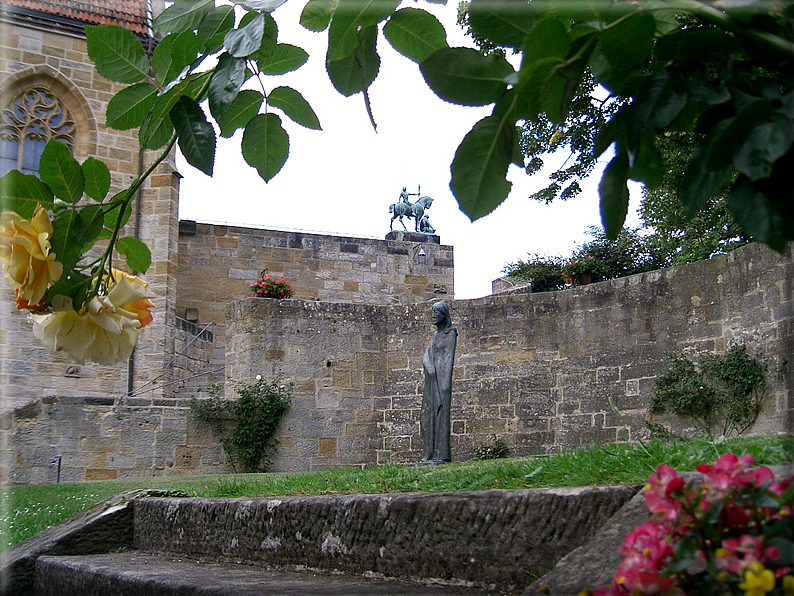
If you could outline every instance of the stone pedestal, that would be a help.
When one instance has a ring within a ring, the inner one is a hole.
[[[440,236],[414,232],[394,231],[390,231],[385,238],[386,240],[395,241],[401,241],[415,243],[427,243],[440,245]]]

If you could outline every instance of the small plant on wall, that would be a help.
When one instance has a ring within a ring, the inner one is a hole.
[[[212,380],[207,387],[209,398],[200,400],[193,397],[190,402],[191,411],[200,418],[214,425],[222,437],[221,441],[235,468],[240,469],[245,472],[266,472],[272,463],[272,458],[279,444],[274,435],[281,420],[288,410],[290,405],[293,387],[292,383],[285,383],[281,377],[268,381],[258,375],[253,383],[232,382],[239,399],[233,400],[223,399],[221,395],[222,386]]]
[[[765,375],[768,367],[765,362],[750,355],[745,345],[733,343],[724,354],[701,354],[697,362],[683,355],[668,355],[665,368],[655,381],[654,392],[650,407],[651,413],[671,413],[692,419],[700,431],[709,436],[720,434],[726,436],[742,434],[754,424],[760,414],[766,386]]]
[[[257,281],[251,283],[250,286],[256,297],[260,297],[280,299],[289,299],[292,295],[292,288],[289,282],[285,281],[285,277],[274,277],[264,273]]]

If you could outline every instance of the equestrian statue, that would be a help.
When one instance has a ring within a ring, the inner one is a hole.
[[[393,230],[393,223],[395,219],[399,218],[399,222],[403,225],[404,230],[408,231],[402,217],[414,218],[415,222],[415,232],[421,232],[420,225],[426,210],[432,205],[433,199],[427,196],[421,197],[414,203],[409,202],[407,198],[411,195],[419,196],[419,193],[407,193],[405,186],[403,188],[399,198],[399,202],[390,205],[389,211],[392,215],[390,223],[390,230]]]

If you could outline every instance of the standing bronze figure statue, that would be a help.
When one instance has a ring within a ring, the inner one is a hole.
[[[450,440],[451,428],[450,408],[451,404],[452,378],[457,336],[457,329],[453,326],[447,304],[442,301],[434,304],[432,308],[432,322],[437,328],[423,357],[424,381],[424,388],[420,419],[420,427],[423,444],[423,458],[419,464],[436,464],[451,462]]]

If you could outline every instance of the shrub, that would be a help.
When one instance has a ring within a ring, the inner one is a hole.
[[[527,282],[532,282],[532,292],[544,292],[564,289],[565,283],[561,270],[564,260],[561,256],[542,256],[538,254],[528,255],[526,261],[519,260],[515,263],[506,264],[503,269],[503,273],[512,280]]]
[[[198,417],[213,424],[222,436],[221,441],[233,464],[246,472],[266,471],[272,463],[272,456],[276,450],[278,443],[273,437],[281,420],[289,408],[293,387],[291,383],[285,384],[280,377],[268,382],[258,374],[254,383],[233,383],[239,398],[235,400],[226,400],[221,397],[221,388],[219,384],[212,382],[207,387],[210,397],[204,400],[191,399],[190,408]]]
[[[697,363],[682,355],[668,355],[666,369],[656,379],[650,409],[651,413],[670,413],[691,418],[703,433],[712,437],[712,430],[716,425],[724,436],[728,436],[732,433],[741,434],[752,426],[760,413],[766,385],[765,381],[766,363],[749,355],[745,345],[732,344],[724,355],[702,354]]]
[[[472,459],[481,461],[486,460],[499,459],[508,457],[509,451],[505,442],[494,434],[484,443],[473,448],[472,453]]]

